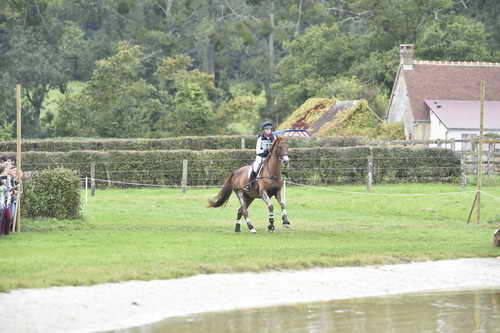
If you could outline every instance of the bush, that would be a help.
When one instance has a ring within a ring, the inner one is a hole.
[[[23,184],[23,203],[21,207],[23,216],[34,218],[39,217],[45,217],[61,219],[76,219],[80,217],[80,182],[76,171],[63,168],[54,168],[52,169],[46,169],[39,171],[33,173],[31,178],[27,179]]]
[[[255,151],[251,149],[235,149],[233,150],[207,150],[203,151],[183,150],[157,151],[107,151],[75,151],[66,153],[30,152],[23,154],[24,170],[38,170],[50,167],[64,167],[76,170],[80,177],[90,176],[90,163],[95,162],[95,176],[98,186],[107,185],[107,180],[162,185],[180,185],[182,174],[182,160],[188,160],[188,185],[196,186],[219,185],[230,172],[242,166],[250,164],[255,158]],[[289,152],[291,162],[289,172],[291,179],[297,182],[332,184],[363,183],[366,178],[368,155],[373,155],[374,183],[415,182],[453,182],[459,179],[461,172],[459,156],[451,150],[435,148],[408,148],[364,147],[336,148],[291,148]]]
[[[404,128],[404,124],[401,120],[401,122],[391,123],[382,123],[377,129],[377,139],[380,140],[384,140],[388,141],[395,140],[403,140],[405,139]]]
[[[22,144],[22,152],[29,152],[35,151],[44,152],[63,152],[88,150],[99,151],[124,150],[144,151],[167,150],[209,150],[232,149],[241,149],[242,138],[245,139],[245,148],[254,148],[257,140],[257,135],[248,135],[246,136],[189,136],[172,138],[154,139],[82,139],[42,140],[24,140]],[[357,146],[364,145],[366,140],[361,137],[341,137],[313,137],[308,139],[302,138],[289,138],[290,147],[334,147]],[[0,152],[16,152],[16,141],[9,141],[7,142],[0,142]]]

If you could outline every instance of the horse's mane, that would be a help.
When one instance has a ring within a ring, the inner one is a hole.
[[[274,153],[278,146],[281,142],[286,142],[286,138],[282,136],[277,136],[272,145],[269,152],[269,156],[272,156],[273,152]],[[264,163],[263,167],[269,163],[270,158],[266,158],[264,162]]]
[[[275,139],[270,149],[269,155],[271,155],[275,152],[274,151],[279,144],[280,143],[287,140],[286,139],[286,138],[282,136],[277,136],[276,141]]]

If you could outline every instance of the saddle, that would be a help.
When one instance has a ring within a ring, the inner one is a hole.
[[[265,163],[261,163],[261,164],[258,169],[256,178],[258,178],[260,175],[263,168],[263,164]],[[250,164],[250,167],[247,174],[247,177],[250,178],[252,171],[252,164]]]
[[[256,184],[258,184],[258,182],[257,181],[260,176],[261,172],[263,168],[263,164],[265,163],[262,163],[259,167],[257,173],[256,178],[250,182],[250,189],[254,189]],[[251,164],[247,174],[248,179],[250,179],[252,171],[252,166]]]

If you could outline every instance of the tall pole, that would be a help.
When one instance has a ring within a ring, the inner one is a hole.
[[[22,184],[22,167],[21,144],[21,85],[17,83],[16,88],[16,104],[17,108],[16,112],[17,132],[17,142],[16,163],[16,167],[18,182],[18,191],[16,201],[16,217],[15,215],[16,223],[16,231],[20,233],[21,221],[21,208]]]
[[[480,132],[478,152],[478,160],[477,183],[477,224],[481,223],[480,222],[480,211],[481,187],[482,165],[482,149],[483,145],[484,125],[484,111],[485,89],[485,81],[482,79],[480,87]]]

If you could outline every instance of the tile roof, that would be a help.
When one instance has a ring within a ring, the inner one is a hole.
[[[426,107],[433,112],[448,129],[480,129],[480,101],[473,101],[469,100],[465,101],[449,100],[425,100]],[[484,130],[500,130],[500,101],[486,101],[484,104]]]
[[[437,100],[474,100],[478,101],[480,93],[480,80],[486,81],[486,100],[491,101],[500,101],[500,63],[467,62],[423,61],[415,61],[412,70],[401,68],[402,74],[407,86],[409,98],[415,121],[429,121],[429,111],[425,106],[424,99]]]

